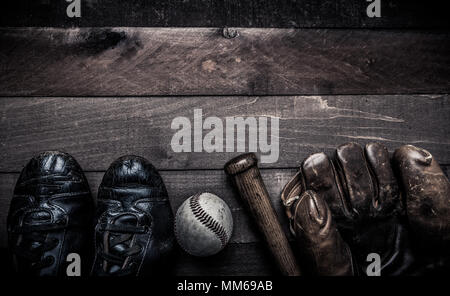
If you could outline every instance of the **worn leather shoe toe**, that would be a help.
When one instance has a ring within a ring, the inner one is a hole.
[[[13,256],[13,265],[16,271],[23,274],[57,276],[66,274],[68,264],[67,257],[70,253],[77,253],[82,260],[89,258],[87,251],[90,245],[90,229],[93,211],[93,202],[87,181],[80,167],[73,157],[66,153],[55,151],[45,152],[30,160],[22,171],[16,184],[7,219],[8,237],[8,244]]]
[[[173,215],[169,203],[167,192],[162,179],[155,168],[146,159],[136,156],[123,156],[112,163],[104,176],[98,191],[98,202],[96,214],[95,239],[95,259],[91,274],[104,276],[113,275],[143,275],[160,273],[170,256],[174,245],[173,222]]]

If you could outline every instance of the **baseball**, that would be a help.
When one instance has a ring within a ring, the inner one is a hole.
[[[199,193],[185,200],[177,211],[174,224],[176,238],[180,246],[189,254],[196,256],[204,257],[214,255],[223,249],[228,242],[232,234],[233,226],[233,221],[230,209],[226,203],[219,197],[211,193]]]

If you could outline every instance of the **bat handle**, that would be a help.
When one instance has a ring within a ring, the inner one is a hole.
[[[257,164],[257,156],[253,153],[247,153],[239,156],[226,163],[225,168],[226,173],[231,176],[241,196],[246,201],[252,215],[255,219],[259,228],[263,235],[283,275],[288,275],[293,276],[300,275],[300,271],[286,236],[280,224],[275,211],[270,201],[269,195],[261,177]]]

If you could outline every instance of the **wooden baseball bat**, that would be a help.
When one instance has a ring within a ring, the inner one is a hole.
[[[231,176],[241,196],[246,202],[254,219],[255,219],[260,230],[262,232],[271,252],[274,256],[280,270],[283,275],[293,276],[297,276],[301,274],[300,269],[297,264],[291,248],[284,232],[279,222],[275,211],[270,201],[269,195],[261,177],[260,172],[257,166],[257,159],[255,153],[248,153],[239,156],[226,163],[225,168],[226,173]]]

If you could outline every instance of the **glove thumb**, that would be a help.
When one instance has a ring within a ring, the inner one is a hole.
[[[293,226],[302,255],[301,263],[304,268],[312,274],[324,276],[345,275],[354,275],[352,258],[349,246],[344,241],[340,235],[333,220],[330,209],[324,200],[313,191],[308,190],[301,195],[295,206],[293,218]]]
[[[410,226],[414,236],[418,241],[419,247],[428,249],[432,249],[436,252],[436,247],[442,248],[446,248],[450,242],[450,184],[439,165],[430,153],[423,149],[410,145],[404,145],[397,149],[394,154],[394,167],[398,173],[403,192],[405,194],[404,201],[406,205],[406,211]]]

